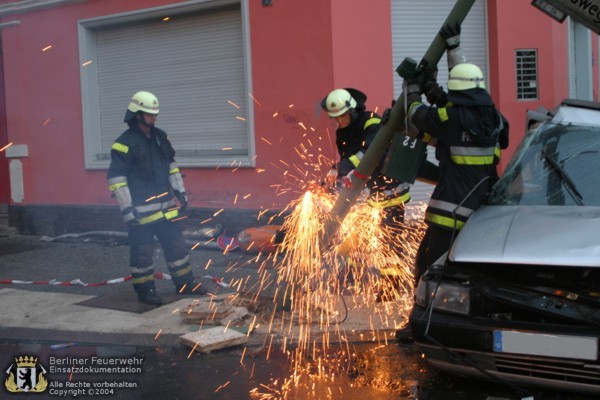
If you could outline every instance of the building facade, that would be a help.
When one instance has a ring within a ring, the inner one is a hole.
[[[11,144],[0,153],[0,204],[8,205],[10,224],[23,233],[58,235],[62,233],[106,229],[125,229],[105,181],[112,141],[127,128],[122,119],[131,95],[140,89],[155,92],[161,104],[157,125],[166,131],[174,145],[190,199],[190,225],[218,222],[237,228],[268,223],[302,194],[308,181],[320,181],[335,158],[334,127],[320,108],[320,100],[333,88],[355,86],[368,94],[367,107],[380,113],[400,94],[401,80],[394,71],[405,56],[419,60],[456,1],[452,0],[188,0],[22,0],[0,2],[1,57],[0,102],[0,149]],[[523,134],[525,112],[541,105],[550,108],[567,97],[598,101],[597,35],[568,18],[561,24],[523,0],[476,0],[463,25],[463,46],[469,60],[483,67],[494,102],[511,123],[511,147],[503,154],[502,168]],[[416,183],[412,197],[425,202],[432,186]],[[445,56],[439,66],[439,80],[443,85],[447,77]]]

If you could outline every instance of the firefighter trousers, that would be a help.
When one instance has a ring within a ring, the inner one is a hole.
[[[163,249],[165,260],[177,291],[184,285],[193,285],[193,273],[189,258],[189,252],[184,238],[177,223],[164,219],[148,224],[129,226],[130,258],[133,285],[136,292],[141,293],[155,288],[153,258],[155,246],[155,236]]]
[[[419,247],[416,258],[415,283],[415,288],[422,274],[426,272],[442,255],[448,251],[455,235],[452,230],[442,228],[430,225],[427,229]]]

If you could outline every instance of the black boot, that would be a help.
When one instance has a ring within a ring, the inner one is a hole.
[[[145,304],[158,306],[162,304],[162,300],[154,288],[150,288],[152,289],[137,292],[138,301]]]

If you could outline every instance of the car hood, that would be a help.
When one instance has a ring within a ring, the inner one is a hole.
[[[483,206],[474,212],[458,235],[449,255],[450,260],[456,262],[514,264],[586,267],[600,267],[600,207],[578,206]]]

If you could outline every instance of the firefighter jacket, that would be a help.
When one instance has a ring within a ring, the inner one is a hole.
[[[129,129],[119,136],[113,144],[111,150],[111,161],[107,175],[109,188],[116,198],[122,212],[124,220],[127,224],[137,219],[138,224],[147,224],[164,218],[171,219],[178,216],[178,211],[174,197],[174,192],[185,193],[182,176],[174,158],[175,152],[165,132],[155,127],[151,127],[149,138],[137,126],[131,125]]]
[[[472,212],[485,202],[489,191],[498,178],[497,169],[501,149],[508,147],[508,122],[496,109],[489,94],[483,89],[471,89],[463,91],[449,91],[446,107],[428,107],[417,101],[410,104],[408,115],[410,122],[421,132],[437,140],[436,147],[436,158],[439,162],[440,179],[433,192],[426,211],[425,220],[429,225],[449,229],[461,229]]]
[[[336,133],[336,143],[340,160],[333,168],[337,169],[339,176],[344,176],[357,167],[380,128],[381,120],[380,116],[373,112],[365,110],[364,104],[359,104],[353,112],[351,124],[344,128],[337,128]],[[409,189],[410,185],[386,176],[381,173],[382,161],[375,169],[367,183],[372,197],[380,207],[385,207],[403,204],[410,200]]]

